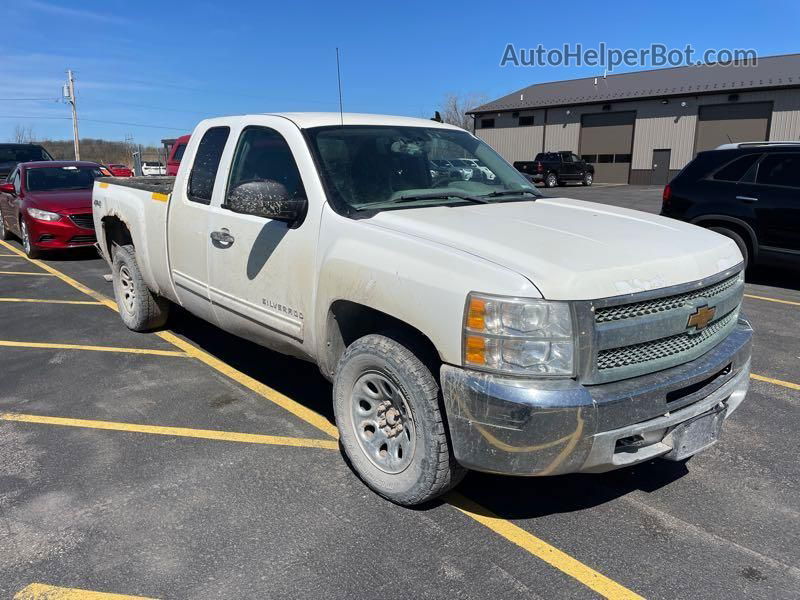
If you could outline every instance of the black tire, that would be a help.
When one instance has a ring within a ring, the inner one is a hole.
[[[708,228],[733,240],[739,248],[740,251],[744,259],[744,268],[747,269],[750,264],[750,251],[748,245],[742,237],[741,235],[734,231],[725,227],[717,226],[713,226]]]
[[[27,257],[31,259],[35,259],[41,257],[41,251],[32,243],[25,219],[20,215],[19,220],[21,234],[21,238],[23,249]]]
[[[119,309],[120,316],[126,326],[133,331],[142,332],[151,330],[162,326],[167,320],[169,309],[169,301],[152,293],[145,283],[135,257],[135,250],[132,245],[116,246],[113,251],[112,270],[112,277],[115,299]]]
[[[4,241],[9,239],[10,235],[5,226],[4,220],[1,212],[0,215],[0,240]]]
[[[333,389],[335,415],[340,434],[340,443],[354,471],[373,490],[390,501],[407,506],[418,505],[444,494],[462,480],[467,471],[454,460],[447,436],[438,383],[428,367],[405,345],[387,336],[371,334],[357,340],[348,347],[338,364]],[[411,449],[403,456],[389,456],[391,447],[381,456],[385,443],[370,456],[368,447],[391,439],[386,432],[396,422],[402,430],[394,436]],[[391,406],[404,406],[397,413],[397,419],[389,420],[389,409],[384,408],[384,426],[374,415],[381,415],[379,407],[388,402],[387,397],[395,402]],[[390,395],[367,395],[370,378],[393,389]],[[364,404],[375,405],[366,410]]]
[[[544,183],[545,183],[545,187],[550,188],[556,187],[557,185],[561,185],[561,183],[558,179],[557,175],[551,172],[546,175]]]
[[[586,172],[583,177],[582,182],[581,182],[583,186],[591,186],[593,182],[593,174],[588,172]]]

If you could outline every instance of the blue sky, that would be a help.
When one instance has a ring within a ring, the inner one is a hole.
[[[338,110],[334,47],[341,47],[345,110],[430,117],[447,92],[484,94],[489,100],[533,83],[602,74],[602,68],[498,67],[507,42],[520,47],[560,47],[565,43],[596,47],[601,41],[618,48],[640,48],[657,42],[680,48],[690,43],[696,48],[755,48],[761,56],[799,52],[797,30],[800,2],[775,0],[767,5],[749,2],[572,2],[562,3],[508,2],[355,2],[181,1],[9,0],[5,9],[0,48],[0,141],[10,140],[16,125],[31,126],[37,138],[70,139],[69,107],[57,101],[68,66],[75,70],[82,136],[121,140],[130,133],[141,144],[188,132],[201,117],[249,112]]]

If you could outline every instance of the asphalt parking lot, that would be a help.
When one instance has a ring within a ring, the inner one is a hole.
[[[756,332],[751,393],[726,426],[721,442],[685,464],[659,461],[603,475],[521,479],[472,474],[442,502],[416,509],[396,507],[373,494],[351,473],[337,449],[330,405],[331,388],[312,365],[266,351],[179,312],[157,335],[128,332],[114,311],[106,264],[91,251],[29,262],[11,241],[0,248],[0,598],[39,598],[333,598],[800,598],[800,467],[795,448],[800,422],[800,279],[787,268],[758,269],[748,276],[744,309]],[[549,189],[546,194],[570,196],[658,212],[661,188],[625,186]],[[78,590],[89,590],[122,596],[92,596]]]

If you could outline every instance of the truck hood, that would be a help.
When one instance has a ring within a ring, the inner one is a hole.
[[[727,238],[703,228],[648,213],[566,198],[547,198],[531,201],[479,205],[431,207],[380,212],[369,220],[372,224],[455,248],[508,268],[528,278],[547,299],[578,300],[597,299],[682,284],[716,274],[741,262],[742,257],[736,245]],[[475,291],[492,292],[481,288],[480,282],[476,282]]]

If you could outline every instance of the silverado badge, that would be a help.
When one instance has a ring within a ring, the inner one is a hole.
[[[704,329],[711,321],[714,317],[716,311],[715,307],[710,308],[706,305],[698,307],[696,311],[688,317],[687,328],[694,327],[697,331]]]

